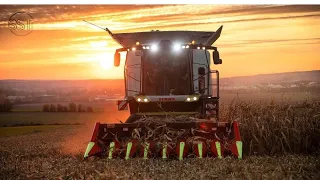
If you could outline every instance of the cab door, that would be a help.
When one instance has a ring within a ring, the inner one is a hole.
[[[210,61],[210,54],[208,51],[204,50],[201,50],[196,49],[192,50],[192,56],[193,76],[193,85],[194,91],[195,93],[199,93],[203,95],[208,94],[209,92],[208,84],[210,83],[210,78],[208,78]]]

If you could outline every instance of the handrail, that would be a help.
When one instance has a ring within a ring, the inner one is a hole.
[[[208,78],[209,83],[208,84],[206,88],[203,90],[207,90],[207,95],[213,95],[209,93],[210,89],[209,87],[216,86],[217,86],[217,89],[216,96],[214,96],[219,98],[219,71],[215,70],[210,70],[207,72],[202,76],[207,76]],[[209,79],[211,79],[210,74],[213,74],[211,73],[216,73],[217,75],[217,79],[215,84],[211,83],[213,82],[210,83]],[[194,75],[192,76],[193,82],[194,82],[200,79],[200,78],[199,74],[198,77],[194,79]],[[208,67],[207,65],[198,63],[192,63],[195,64],[202,65]],[[194,90],[194,92],[198,92],[201,90]]]

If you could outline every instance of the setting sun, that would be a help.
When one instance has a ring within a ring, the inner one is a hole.
[[[103,41],[93,41],[91,42],[90,43],[91,47],[94,48],[103,48],[107,46],[108,45],[107,42]]]
[[[106,60],[100,60],[100,64],[103,69],[107,70],[112,68],[113,66],[112,61]]]
[[[104,70],[109,70],[113,68],[113,57],[112,53],[103,53],[98,55],[97,55],[95,60],[99,62],[100,63],[100,67]]]

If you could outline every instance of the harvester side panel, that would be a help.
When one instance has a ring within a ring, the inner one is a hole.
[[[137,51],[133,51],[127,52],[126,62],[125,67],[125,82],[126,90],[125,90],[127,98],[129,96],[133,96],[138,93],[141,92],[141,62],[141,57],[142,51],[138,50]]]

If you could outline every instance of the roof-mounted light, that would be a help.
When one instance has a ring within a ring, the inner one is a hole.
[[[178,44],[174,44],[173,48],[174,48],[175,51],[181,50],[180,49],[181,46]]]
[[[156,45],[152,45],[151,48],[152,51],[157,51],[158,50],[158,46]]]
[[[179,49],[189,49],[206,50],[213,50],[217,51],[217,48],[212,46],[206,46],[202,44],[193,44],[195,45],[189,44],[180,44],[177,43],[173,44],[165,44],[160,46],[165,48],[164,49],[164,50],[171,49],[175,51],[182,51]],[[145,45],[140,44],[139,46],[126,47],[119,49],[117,49],[117,52],[130,51],[144,50],[148,50],[150,49],[153,51],[158,51],[160,47],[158,44],[149,44],[151,45],[143,44]]]
[[[195,44],[195,41],[193,39],[192,44]]]
[[[140,45],[140,41],[139,43],[137,40],[136,45]]]

